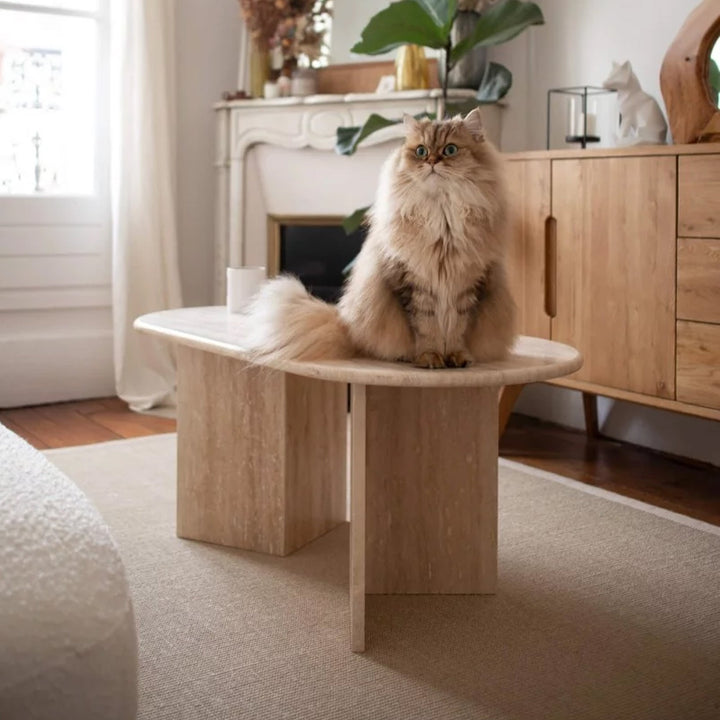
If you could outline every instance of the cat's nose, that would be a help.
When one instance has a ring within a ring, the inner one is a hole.
[[[433,166],[439,162],[441,158],[437,155],[430,155],[428,158],[428,162]]]

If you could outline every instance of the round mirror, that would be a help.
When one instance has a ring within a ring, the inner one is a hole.
[[[667,110],[670,129],[675,143],[686,143],[720,141],[720,111],[718,107],[718,93],[720,86],[718,71],[720,64],[720,0],[703,0],[689,15],[665,55],[660,74],[660,86]]]
[[[710,52],[708,63],[707,82],[711,100],[715,107],[719,107],[718,103],[720,94],[720,39],[716,39],[714,44]]]

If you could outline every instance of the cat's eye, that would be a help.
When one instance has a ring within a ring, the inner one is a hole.
[[[427,157],[428,153],[428,149],[423,145],[418,145],[415,151],[416,156],[420,158],[424,158]]]
[[[444,155],[449,157],[455,155],[458,151],[458,147],[454,144],[450,143],[444,147],[443,152]]]

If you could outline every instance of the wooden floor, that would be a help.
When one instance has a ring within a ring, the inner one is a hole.
[[[501,440],[499,454],[503,457],[546,470],[595,486],[714,524],[720,525],[720,468],[693,461],[666,455],[633,445],[602,437],[590,438],[583,432],[572,430],[524,416],[513,415]]]
[[[715,524],[720,526],[720,468],[666,456],[639,447],[605,438],[589,438],[583,433],[518,415],[513,415],[501,440],[500,451],[501,456],[543,469]],[[175,431],[175,420],[131,412],[119,398],[101,399],[13,409],[0,410],[0,422],[40,449],[79,445]]]
[[[0,410],[0,422],[39,449],[45,449],[81,445],[161,433],[175,432],[176,427],[175,420],[156,416],[136,413],[129,410],[127,404],[118,398],[100,399]]]

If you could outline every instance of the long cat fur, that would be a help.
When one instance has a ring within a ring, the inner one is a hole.
[[[266,282],[247,310],[242,344],[258,356],[273,359],[329,360],[356,357],[409,361],[421,367],[454,367],[505,358],[515,337],[515,307],[508,289],[503,261],[507,203],[499,154],[485,137],[479,110],[473,110],[467,117],[435,122],[404,117],[406,142],[389,156],[383,167],[374,204],[370,212],[369,231],[337,307],[310,296],[298,279],[286,275]],[[453,156],[442,153],[451,143],[458,149]],[[418,157],[417,147],[427,147],[427,157]]]

